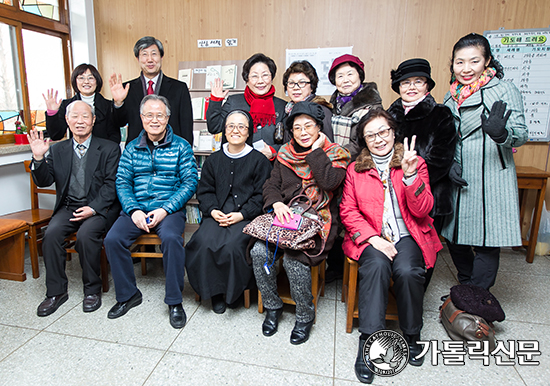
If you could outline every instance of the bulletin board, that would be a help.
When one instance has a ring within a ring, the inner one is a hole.
[[[501,29],[493,31],[485,31],[484,35],[489,41],[494,57],[504,66],[504,76],[503,81],[513,82],[518,88],[523,96],[525,119],[529,132],[529,141],[550,141],[550,76],[548,76],[550,69],[550,29],[529,29],[507,30]]]

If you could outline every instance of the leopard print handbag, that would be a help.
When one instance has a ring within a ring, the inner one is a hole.
[[[284,249],[301,250],[309,250],[316,247],[314,237],[321,230],[323,225],[319,218],[320,218],[313,206],[310,198],[303,193],[307,187],[305,187],[300,194],[292,199],[288,206],[292,208],[295,212],[300,212],[303,218],[297,230],[284,228],[273,224],[275,216],[275,213],[268,213],[257,217],[243,229],[244,233],[261,240],[265,240]],[[324,251],[324,245],[322,245],[321,250],[318,254],[309,257],[315,257]]]

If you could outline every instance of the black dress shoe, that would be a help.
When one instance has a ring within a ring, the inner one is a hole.
[[[363,358],[363,348],[366,340],[360,338],[359,344],[359,348],[358,353],[355,364],[355,371],[357,379],[362,383],[372,384],[374,377],[374,373],[367,366]],[[373,366],[370,360],[366,360],[371,368]]]
[[[306,342],[309,338],[310,331],[314,323],[314,319],[309,322],[305,323],[300,322],[296,322],[294,327],[291,333],[290,343],[294,345],[298,345]]]
[[[181,303],[180,304],[174,305],[169,305],[169,317],[171,326],[176,329],[180,329],[184,327],[186,323],[186,315]]]
[[[410,335],[404,334],[404,338],[409,346],[409,364],[415,366],[422,366],[424,359],[424,355],[422,358],[416,359],[414,358],[422,352],[422,345],[415,343],[420,340],[420,334]]]
[[[266,309],[266,316],[264,321],[262,325],[262,331],[264,336],[270,336],[274,335],[277,331],[278,327],[278,320],[280,316],[281,316],[283,312],[283,308],[279,308],[274,310]]]
[[[58,295],[51,297],[47,297],[38,307],[37,311],[37,315],[41,317],[47,316],[53,313],[64,303],[68,300],[68,293],[63,293],[65,294]]]
[[[212,304],[212,309],[214,313],[219,314],[223,314],[226,310],[226,304],[224,299],[223,294],[217,294],[219,295],[212,296],[211,300]]]
[[[101,294],[99,293],[97,294],[86,295],[83,301],[83,311],[86,312],[91,312],[95,311],[100,308],[102,303],[101,300]]]
[[[124,315],[132,308],[141,304],[142,302],[142,293],[138,290],[128,301],[124,302],[118,302],[109,310],[108,315],[108,319],[115,319]]]

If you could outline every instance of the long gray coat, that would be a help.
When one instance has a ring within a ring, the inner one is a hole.
[[[500,81],[495,77],[486,85],[466,99],[458,110],[456,101],[451,98],[449,91],[445,96],[444,104],[450,108],[454,117],[459,136],[456,148],[455,159],[462,165],[463,171],[462,177],[468,182],[468,186],[454,190],[453,199],[455,206],[455,212],[446,218],[442,234],[447,239],[464,245],[498,247],[503,246],[517,246],[521,245],[517,180],[512,151],[512,147],[522,146],[528,140],[528,132],[526,127],[521,93],[512,83]],[[507,103],[506,110],[513,110],[505,126],[509,133],[505,143],[498,145],[482,130],[480,114],[488,116],[494,101],[502,100]]]

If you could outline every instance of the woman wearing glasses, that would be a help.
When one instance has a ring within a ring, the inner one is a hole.
[[[410,348],[409,364],[417,366],[422,365],[424,359],[414,359],[421,351],[421,345],[415,343],[421,338],[425,269],[434,266],[437,252],[442,248],[429,214],[433,205],[433,200],[426,163],[415,152],[415,135],[409,143],[406,137],[403,144],[395,142],[395,122],[389,113],[380,108],[371,110],[358,124],[358,143],[362,150],[356,161],[348,167],[340,210],[341,219],[347,230],[343,245],[345,254],[359,263],[358,300],[360,337],[359,351],[355,365],[356,375],[361,382],[371,383],[374,376],[363,360],[362,349],[369,335],[385,328],[385,313],[387,308],[390,279],[394,281],[393,287],[396,297],[400,327]]]
[[[289,341],[296,346],[307,341],[315,318],[315,311],[311,289],[311,267],[320,264],[326,257],[336,237],[338,207],[333,193],[343,181],[350,158],[349,152],[337,144],[330,142],[322,132],[324,113],[320,105],[309,102],[298,102],[285,122],[287,128],[292,134],[292,140],[284,144],[279,151],[270,177],[264,185],[263,193],[264,211],[273,210],[279,221],[288,223],[293,213],[287,204],[306,187],[311,185],[304,193],[315,203],[320,201],[317,208],[323,227],[315,237],[315,248],[307,251],[309,256],[302,251],[277,249],[284,254],[283,264],[289,280],[291,295],[296,304],[296,322]],[[256,282],[261,293],[266,315],[261,329],[265,336],[271,336],[277,332],[279,319],[283,310],[283,303],[277,292],[275,260],[281,255],[274,256],[275,245],[270,245],[267,250],[265,240],[257,240],[250,252]]]
[[[224,136],[226,140],[221,150],[214,153],[207,158],[202,169],[197,191],[197,197],[203,217],[200,227],[193,235],[186,247],[186,267],[191,286],[204,300],[211,299],[213,311],[218,314],[224,313],[227,305],[234,308],[238,305],[244,290],[248,288],[253,276],[252,269],[246,260],[246,250],[251,237],[242,233],[242,229],[253,219],[262,213],[262,188],[271,171],[271,163],[263,156],[245,142],[253,132],[252,119],[248,112],[235,109],[227,115],[224,126]]]
[[[336,90],[331,97],[330,102],[333,107],[332,127],[336,143],[348,147],[354,160],[360,151],[356,142],[357,138],[356,130],[356,126],[361,117],[365,115],[373,106],[381,106],[382,100],[378,92],[376,83],[372,82],[365,82],[365,78],[364,63],[356,56],[345,54],[335,59],[332,64],[328,74],[330,82],[336,86]]]
[[[392,89],[401,96],[389,107],[388,111],[398,123],[396,138],[400,143],[405,138],[411,139],[416,134],[416,151],[424,160],[428,168],[431,190],[434,197],[434,206],[429,215],[433,218],[436,230],[440,233],[444,216],[453,213],[452,197],[452,183],[448,175],[454,156],[454,152],[448,149],[454,149],[456,145],[457,135],[452,114],[449,108],[436,102],[430,92],[436,84],[431,77],[431,68],[429,62],[424,59],[410,59],[401,63],[396,70],[391,70]]]
[[[332,115],[332,105],[323,98],[315,94],[319,80],[315,68],[307,61],[296,61],[289,66],[283,75],[283,84],[286,92],[290,99],[285,108],[285,118],[290,115],[295,104],[301,101],[307,101],[319,104],[323,109],[325,116],[323,123],[323,132],[332,143],[334,141],[331,121]],[[290,132],[285,131],[285,142],[288,142],[291,138]]]
[[[58,92],[51,89],[47,90],[47,94],[43,96],[45,100],[47,108],[46,115],[46,131],[52,140],[60,140],[67,134],[67,124],[65,118],[66,107],[75,100],[81,100],[90,105],[96,117],[92,133],[95,136],[120,143],[121,137],[120,128],[116,126],[112,118],[112,102],[105,99],[100,93],[103,83],[101,76],[96,68],[91,64],[81,64],[75,68],[71,76],[71,84],[75,94],[72,98],[64,100],[57,100]],[[70,130],[68,134],[72,137]]]
[[[223,123],[229,111],[237,109],[249,112],[253,120],[253,132],[247,142],[251,144],[269,159],[274,160],[277,152],[283,141],[282,123],[286,101],[274,96],[275,90],[272,82],[276,74],[276,64],[272,59],[261,53],[257,53],[250,57],[243,65],[242,77],[246,84],[245,93],[229,96],[224,104],[223,100],[227,97],[229,90],[223,90],[223,84],[221,79],[216,79],[212,85],[210,101],[206,116],[209,133],[215,134],[223,131]],[[280,132],[275,132],[279,122]]]

